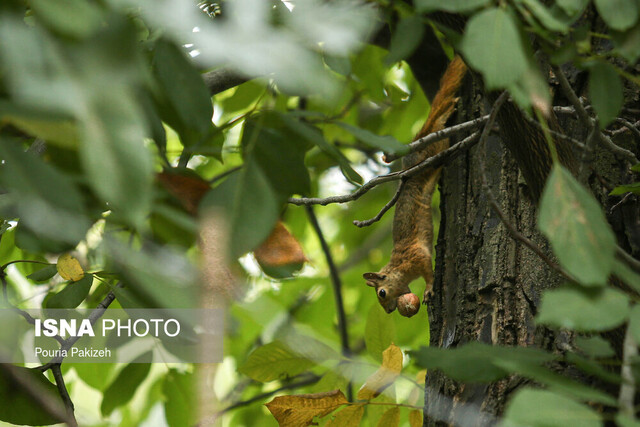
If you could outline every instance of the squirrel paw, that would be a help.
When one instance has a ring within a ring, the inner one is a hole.
[[[433,289],[425,289],[423,296],[422,304],[425,305],[427,304],[430,299],[434,296]]]

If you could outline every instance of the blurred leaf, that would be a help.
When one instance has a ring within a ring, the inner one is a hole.
[[[579,403],[562,395],[553,392],[528,388],[523,388],[517,391],[507,406],[502,426],[520,426],[524,425],[535,427],[564,427],[568,425],[578,425],[587,427],[603,425],[599,414],[587,406]]]
[[[73,256],[69,253],[65,253],[58,258],[56,266],[58,272],[63,279],[73,281],[77,281],[81,280],[84,276],[84,271],[78,260]]]
[[[370,355],[377,361],[382,361],[383,351],[389,347],[395,338],[395,323],[391,322],[388,315],[378,304],[374,304],[370,309],[367,318],[364,337],[367,350]],[[363,289],[365,284],[362,284]]]
[[[640,21],[634,27],[628,30],[620,32],[616,31],[612,31],[611,34],[616,47],[616,51],[620,53],[629,63],[636,63],[636,62],[640,56]]]
[[[576,353],[567,353],[565,356],[567,362],[573,364],[583,372],[613,384],[621,384],[622,380],[621,376],[617,373],[608,368],[605,367],[595,360],[581,356]]]
[[[188,59],[184,51],[165,39],[159,39],[155,45],[152,64],[154,75],[157,81],[160,92],[158,101],[159,109],[162,119],[177,131],[184,146],[190,148],[202,143],[204,138],[213,132],[212,118],[213,108],[209,92],[200,74],[194,67],[192,61]]]
[[[196,391],[194,373],[181,373],[174,369],[170,369],[163,379],[162,390],[165,399],[165,413],[169,426],[174,427],[184,427],[196,425],[198,416],[197,407],[198,401],[194,398]]]
[[[628,415],[621,413],[623,412],[619,412],[616,414],[615,421],[617,426],[620,427],[640,427],[640,421],[636,420],[636,419],[631,417]]]
[[[603,129],[615,119],[623,105],[623,88],[621,80],[613,66],[604,62],[598,62],[589,69],[589,92],[592,104],[599,117],[600,128]]]
[[[613,29],[622,31],[632,27],[637,20],[640,12],[640,6],[636,0],[594,0],[595,5],[602,19]]]
[[[337,122],[338,125],[356,137],[361,142],[371,147],[376,148],[389,153],[399,154],[402,155],[408,153],[408,146],[403,144],[402,144],[393,137],[388,135],[382,136],[377,135],[365,129],[355,127],[345,123]]]
[[[286,126],[300,137],[318,146],[324,152],[336,160],[340,167],[342,173],[349,182],[356,184],[362,184],[364,179],[352,168],[348,159],[343,155],[341,151],[331,144],[326,141],[321,131],[315,127],[300,121],[292,119],[283,115],[283,121]]]
[[[630,184],[626,185],[622,185],[615,188],[608,194],[612,195],[621,195],[629,192],[640,195],[640,182]]]
[[[26,383],[42,397],[58,407],[59,412],[64,414],[65,410],[56,388],[39,370],[15,366],[8,367],[20,379],[18,383],[6,373],[4,369],[0,370],[0,411],[0,420],[13,424],[26,425],[52,425],[62,421],[52,415],[33,399],[30,393],[27,393],[22,383]]]
[[[400,422],[400,407],[393,407],[386,411],[382,416],[378,422],[376,427],[398,427]]]
[[[198,206],[200,202],[205,195],[211,188],[210,184],[194,174],[189,174],[189,170],[185,170],[183,175],[179,170],[163,171],[157,174],[156,178],[163,186],[166,190],[180,201],[187,212],[196,215]]]
[[[366,381],[357,393],[357,400],[370,400],[381,394],[385,389],[391,385],[399,375],[402,369],[403,363],[403,354],[398,346],[391,344],[388,348],[383,351],[382,358],[382,365],[378,370],[368,377]]]
[[[277,278],[291,277],[294,272],[301,269],[304,263],[307,259],[300,244],[295,238],[287,229],[281,221],[278,221],[268,238],[254,251],[254,255],[264,272],[272,277]]]
[[[44,25],[53,30],[65,35],[77,38],[82,38],[87,36],[94,32],[102,24],[102,18],[99,10],[94,4],[81,0],[30,0],[29,4],[36,16]]]
[[[589,0],[556,0],[556,4],[560,7],[570,16],[574,16],[583,11],[589,2]]]
[[[549,30],[564,33],[568,31],[570,22],[561,10],[553,8],[550,9],[546,7],[538,0],[521,0],[539,21]]]
[[[346,399],[343,393],[339,390],[333,390],[333,391],[322,393],[282,396],[276,397],[265,405],[276,419],[281,427],[307,426],[312,424],[314,417],[322,417],[327,415],[339,407],[349,403]]]
[[[115,213],[121,215],[131,224],[135,226],[141,225],[149,211],[152,193],[153,169],[150,153],[143,144],[146,131],[144,125],[145,121],[138,107],[127,93],[119,93],[115,90],[95,95],[89,107],[88,117],[83,123],[83,142],[80,152],[85,171],[95,191],[110,204]]]
[[[625,321],[629,312],[629,298],[623,293],[612,288],[590,289],[566,286],[561,288],[548,290],[544,292],[537,318],[539,323],[559,328],[564,328],[587,332],[594,331],[605,331],[615,328]]]
[[[50,280],[57,272],[57,265],[48,265],[27,276],[28,279],[36,283],[41,282],[46,282]]]
[[[87,275],[78,281],[68,283],[63,290],[47,299],[46,303],[46,307],[52,309],[68,309],[75,308],[85,300],[91,288],[93,281],[93,275]]]
[[[101,406],[101,412],[103,416],[108,416],[118,407],[126,404],[132,399],[137,389],[149,374],[151,363],[142,363],[150,360],[151,353],[149,352],[140,356],[133,362],[124,367],[115,379],[104,391]]]
[[[365,409],[364,405],[350,405],[336,413],[337,414],[324,425],[327,427],[350,427],[360,425]]]
[[[590,357],[599,358],[603,358],[615,356],[615,352],[610,343],[603,338],[597,335],[588,337],[578,336],[575,339],[575,345]]]
[[[238,368],[240,372],[258,381],[266,382],[287,377],[292,377],[305,371],[319,363],[328,360],[339,360],[340,356],[332,349],[323,343],[312,338],[299,335],[285,340],[277,340],[257,348],[249,355],[245,363]]]
[[[448,12],[469,12],[489,4],[490,0],[451,0],[444,2],[437,0],[415,0],[416,10],[419,12],[427,12],[436,10],[440,10]]]
[[[410,427],[419,427],[423,425],[423,415],[421,411],[417,410],[411,410],[409,414],[409,421]]]
[[[69,148],[75,148],[78,146],[79,138],[77,125],[71,120],[61,118],[47,117],[43,115],[33,114],[29,112],[22,112],[14,106],[0,103],[0,123],[9,123],[17,128],[22,130],[26,133],[40,138],[50,143]],[[3,111],[6,107],[7,111]]]
[[[9,194],[3,196],[4,206],[0,205],[0,212],[11,206],[16,211],[7,212],[9,217],[20,216],[21,224],[29,228],[38,238],[74,244],[83,239],[90,224],[84,215],[83,199],[79,191],[71,179],[67,176],[31,153],[24,152],[16,142],[2,140],[0,144],[0,159],[4,160],[0,167],[0,185],[9,190]]]
[[[385,63],[387,66],[409,57],[419,45],[424,35],[425,24],[421,16],[417,15],[413,15],[403,18],[399,21],[392,35],[389,49],[389,53],[385,59]]]
[[[636,341],[636,342],[640,342],[640,306],[635,304],[631,310],[629,324],[629,328],[631,333]]]
[[[516,21],[510,12],[497,8],[491,8],[474,15],[468,22],[462,42],[462,50],[468,63],[482,73],[488,89],[503,88],[519,79],[527,68],[527,60]]]
[[[96,390],[103,391],[109,384],[109,380],[113,377],[116,364],[114,363],[102,363],[98,364],[86,363],[73,363],[73,368],[81,380],[88,385]]]
[[[545,186],[541,199],[537,226],[550,241],[556,255],[562,266],[584,286],[604,286],[611,271],[614,259],[615,238],[607,222],[600,205],[586,189],[580,185],[572,175],[561,166],[554,166]]]
[[[456,380],[464,382],[491,382],[505,377],[511,372],[498,364],[503,361],[513,362],[514,366],[519,369],[530,366],[539,366],[544,363],[555,359],[554,355],[535,348],[511,347],[492,346],[478,342],[472,342],[463,346],[451,349],[445,349],[433,347],[422,347],[418,350],[410,353],[420,367],[431,369],[437,369]]]
[[[323,58],[328,67],[337,73],[342,75],[347,76],[351,73],[351,62],[349,57],[340,56],[324,54]]]

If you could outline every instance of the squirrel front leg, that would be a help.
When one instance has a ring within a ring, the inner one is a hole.
[[[418,297],[407,298],[410,293],[409,283],[420,276],[424,278],[426,286],[423,296],[423,303],[426,304],[433,292],[432,248],[433,240],[433,228],[431,216],[431,199],[440,174],[440,169],[428,169],[406,180],[404,184],[395,208],[393,224],[393,238],[394,246],[389,263],[378,272],[364,273],[364,277],[367,285],[375,288],[378,301],[388,314],[392,312],[398,307],[398,301],[407,302]],[[456,94],[461,85],[467,69],[460,57],[455,57],[449,65],[441,80],[440,88],[433,100],[430,114],[417,138],[442,129],[453,112],[457,101]],[[449,143],[446,139],[430,145],[423,151],[410,154],[404,157],[403,168],[409,168],[442,151],[448,147]],[[419,306],[416,301],[416,307],[400,313],[409,317],[417,312]]]

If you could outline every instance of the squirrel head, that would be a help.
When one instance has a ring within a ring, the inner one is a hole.
[[[376,293],[379,303],[387,313],[393,312],[397,306],[397,299],[402,295],[411,292],[407,284],[402,283],[398,278],[388,274],[371,272],[362,274],[365,280],[367,285],[375,288]]]

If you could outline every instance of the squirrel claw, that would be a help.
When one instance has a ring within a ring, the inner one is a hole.
[[[422,303],[424,305],[426,305],[431,298],[432,297],[434,296],[433,290],[431,289],[427,290],[424,291]]]

